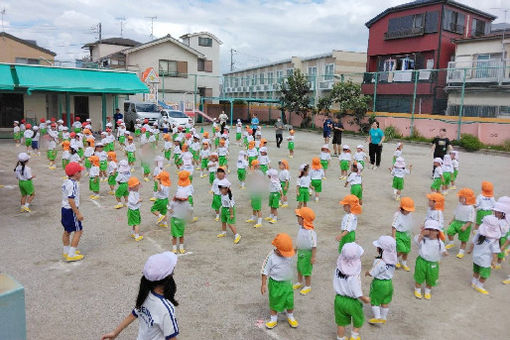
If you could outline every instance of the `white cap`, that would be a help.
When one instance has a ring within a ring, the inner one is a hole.
[[[57,120],[57,123],[61,123],[65,122],[61,119]]]
[[[394,238],[390,236],[380,236],[379,239],[373,242],[374,246],[382,249],[383,251],[382,255],[382,259],[386,264],[393,265],[397,264],[397,259],[396,242]]]
[[[31,128],[34,130],[38,130],[40,128],[36,125],[35,125]]]
[[[150,256],[144,265],[143,274],[146,279],[153,282],[162,280],[172,274],[177,263],[177,255],[171,252],[167,251],[165,252]]]
[[[278,176],[278,171],[276,169],[270,168],[272,169],[270,169],[265,173],[270,177],[274,177]]]
[[[342,251],[337,260],[337,268],[344,274],[348,276],[352,276],[357,275],[361,272],[361,257],[364,252],[363,248],[354,242],[350,242],[343,246]]]
[[[99,142],[94,145],[97,147],[103,147],[104,146],[103,143]]]
[[[18,160],[22,162],[24,162],[30,159],[30,157],[27,153],[23,152],[18,154]]]
[[[89,118],[85,120],[88,122],[91,122],[91,119]]]
[[[16,120],[12,123],[19,124],[19,121],[16,121]]]
[[[435,158],[434,158],[433,162],[436,163],[443,164],[443,160],[441,158],[437,157]]]
[[[267,148],[265,147],[261,147],[259,150],[260,153],[265,152],[263,153],[267,153]]]
[[[68,129],[67,125],[66,127],[65,125],[63,128],[63,131],[67,131]]]
[[[362,149],[365,147],[361,144],[359,144],[358,146],[357,144],[357,149]]]
[[[350,149],[349,145],[345,145],[347,144],[343,145],[342,149],[345,149],[350,150]]]
[[[127,160],[125,159],[119,161],[119,172],[126,172],[130,171],[130,167]]]
[[[330,150],[329,147],[329,145],[328,144],[324,144],[321,148],[321,149],[325,149]]]
[[[230,187],[231,185],[231,183],[225,178],[221,180],[217,183],[218,187]]]
[[[304,170],[304,168],[309,164],[304,163],[300,165],[299,168],[300,171]]]
[[[440,231],[441,230],[439,222],[435,220],[429,219],[425,221],[424,226],[425,229],[431,229]]]

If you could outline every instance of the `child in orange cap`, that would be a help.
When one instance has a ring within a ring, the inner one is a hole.
[[[425,221],[430,220],[434,220],[438,222],[441,233],[443,232],[444,226],[444,218],[443,214],[444,208],[444,202],[445,200],[443,195],[439,193],[433,192],[426,195],[428,202],[428,206],[426,214]],[[442,239],[445,235],[441,235]]]
[[[209,155],[209,159],[207,165],[208,170],[209,174],[209,183],[212,187],[212,185],[216,176],[217,169],[219,168],[218,158],[218,154],[214,152]]]
[[[294,156],[294,147],[295,149],[294,134],[295,134],[294,130],[290,130],[289,132],[289,136],[286,138],[288,142],[289,158],[293,158]]]
[[[392,226],[392,236],[396,241],[397,257],[402,259],[402,261],[398,260],[395,266],[397,269],[402,268],[407,272],[411,271],[406,261],[411,250],[411,231],[413,227],[413,222],[412,213],[415,209],[414,202],[410,197],[401,197],[399,209],[394,215]]]
[[[282,203],[281,207],[284,208],[288,207],[288,205],[287,194],[290,187],[290,178],[291,180],[289,169],[289,165],[287,161],[283,159],[278,162],[280,171],[278,176],[282,187]]]
[[[202,147],[200,151],[200,161],[199,159],[200,165],[200,178],[203,178],[207,176],[205,173],[208,169],[208,165],[210,153],[209,143],[206,141],[202,141]]]
[[[140,233],[140,229],[139,227],[141,223],[140,207],[143,199],[141,198],[139,193],[140,181],[135,177],[129,177],[128,184],[129,192],[127,206],[128,207],[127,214],[128,222],[128,226],[132,227],[132,231],[131,236],[135,241],[139,241],[143,239],[143,237]]]
[[[294,296],[292,287],[293,265],[293,257],[295,253],[291,237],[285,233],[276,234],[272,244],[276,249],[271,250],[263,262],[261,273],[262,282],[261,287],[262,296],[268,291],[269,298],[270,320],[264,325],[269,329],[276,327],[278,323],[278,313],[286,312],[289,325],[293,328],[298,327],[298,323],[293,314],[294,306]]]
[[[177,241],[179,241],[179,251],[182,255],[186,253],[184,246],[184,233],[187,221],[189,221],[193,209],[190,203],[190,195],[186,187],[178,186],[177,192],[169,204],[169,212],[171,215],[170,225],[171,223],[172,247],[172,252],[177,254]],[[187,171],[181,171],[179,181],[182,185],[181,174]]]
[[[167,161],[170,161],[171,158],[171,154],[173,143],[172,143],[170,134],[167,133],[163,135],[164,143],[163,149],[164,151],[164,156]]]
[[[475,213],[474,204],[476,203],[476,199],[473,190],[467,188],[463,188],[456,194],[459,198],[459,203],[455,211],[454,216],[447,230],[447,233],[449,241],[446,246],[446,249],[450,249],[454,247],[454,235],[458,233],[458,237],[461,243],[457,258],[462,259],[464,256],[466,245],[469,240],[469,237],[471,233],[471,228],[475,221]]]
[[[154,164],[155,166],[153,170],[153,176],[154,182],[153,191],[153,195],[150,199],[150,201],[155,201],[157,197],[155,197],[158,190],[158,183],[157,179],[156,179],[160,172],[163,171],[163,164],[164,158],[161,156],[156,156],[154,160]]]
[[[359,201],[359,204],[362,205],[362,192],[363,188],[362,183],[362,177],[361,175],[362,165],[356,161],[354,161],[351,165],[351,171],[347,177],[346,180],[344,187],[347,187],[347,185],[351,185],[350,192],[350,193],[358,197]]]
[[[88,158],[91,163],[91,166],[89,174],[89,188],[92,193],[89,197],[90,199],[95,200],[100,198],[99,194],[100,188],[100,181],[99,177],[100,173],[100,166],[99,157],[95,155],[92,156]]]
[[[65,169],[66,165],[69,164],[70,160],[70,143],[68,140],[64,140],[62,143],[62,151],[63,149],[62,158],[62,168]],[[66,178],[67,180],[67,176],[63,176]]]
[[[475,209],[476,207],[476,223],[473,231],[477,231],[479,226],[482,222],[483,217],[487,216],[492,214],[496,202],[494,198],[494,187],[492,183],[487,181],[483,181],[481,187],[482,192],[476,198]]]
[[[158,185],[158,190],[155,195],[156,200],[151,208],[151,212],[158,217],[157,224],[161,227],[168,227],[166,220],[167,209],[169,196],[169,192],[171,183],[169,173],[165,171],[161,171],[156,177]]]
[[[302,288],[299,293],[302,295],[307,295],[311,290],[311,277],[314,263],[315,263],[317,247],[317,235],[314,229],[313,222],[315,218],[315,213],[310,207],[304,207],[295,211],[299,228],[297,236],[295,249],[298,257],[297,262],[297,267],[298,281],[293,285],[293,289],[298,289]],[[303,276],[305,281],[305,286],[303,287]]]
[[[178,177],[177,190],[181,190],[187,194],[186,198],[187,198],[191,207],[193,208],[194,204],[193,197],[194,190],[191,179],[191,175],[189,171],[183,170],[178,173]],[[192,222],[195,222],[199,219],[196,216],[192,218]]]
[[[248,157],[248,162],[251,167],[252,162],[257,159],[259,154],[257,149],[255,147],[255,143],[254,141],[250,141],[248,145],[247,155]]]
[[[359,198],[351,194],[346,196],[339,202],[343,207],[345,214],[342,220],[341,227],[341,233],[335,238],[339,243],[338,253],[341,253],[344,245],[351,242],[355,242],[355,233],[357,226],[357,215],[361,214],[362,208],[359,202]]]
[[[326,177],[326,172],[329,166],[329,163],[331,159],[331,156],[329,146],[326,144],[321,147],[320,160],[320,162],[324,171],[324,174],[323,179],[327,178]]]
[[[114,196],[114,190],[116,183],[117,167],[118,169],[117,162],[116,154],[114,151],[110,151],[109,153],[108,151],[108,164],[107,168],[108,180],[108,185],[110,186],[110,190],[109,194]]]
[[[313,190],[315,194],[315,201],[318,202],[319,200],[319,195],[322,191],[322,179],[325,175],[321,162],[319,157],[314,157],[312,160],[311,170],[310,173],[311,183],[311,187]]]

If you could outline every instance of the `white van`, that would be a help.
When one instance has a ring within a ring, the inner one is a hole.
[[[144,119],[148,119],[149,123],[160,122],[162,115],[162,110],[157,104],[148,102],[124,102],[124,121],[128,129],[134,131],[134,126],[136,123],[136,119],[140,119],[143,124]]]

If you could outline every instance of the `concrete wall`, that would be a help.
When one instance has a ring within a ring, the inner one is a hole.
[[[106,44],[99,44],[95,46],[94,46],[92,50],[92,54],[91,57],[94,62],[105,56],[119,51],[127,48],[127,46],[123,46]]]
[[[482,91],[484,92],[470,92],[466,91],[464,98],[464,105],[483,106],[510,106],[510,96],[508,92]],[[460,105],[461,100],[461,96],[459,92],[454,92],[449,94],[448,99],[448,105]]]
[[[472,55],[483,54],[492,54],[501,53],[502,51],[501,38],[496,40],[475,41],[471,41],[468,43],[460,43],[456,45],[456,53],[455,60],[458,61],[470,60],[474,59]],[[508,57],[510,54],[510,39],[505,39],[504,44],[505,49]]]
[[[44,52],[38,49],[33,48],[10,38],[4,36],[0,38],[0,62],[10,63],[14,63],[16,61],[16,57],[24,58],[39,59],[41,64],[46,65],[48,63],[41,59],[41,57],[47,60],[54,61],[54,56],[50,54]]]

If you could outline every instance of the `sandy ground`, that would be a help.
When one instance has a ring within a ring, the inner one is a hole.
[[[82,205],[85,231],[79,248],[86,256],[82,262],[65,264],[61,259],[60,189],[62,170],[49,171],[44,156],[31,162],[37,196],[33,202],[31,214],[18,213],[19,190],[12,172],[19,149],[4,141],[0,145],[2,159],[0,163],[1,183],[6,186],[0,190],[1,268],[25,285],[28,339],[99,339],[101,334],[113,330],[133,307],[144,262],[151,255],[171,248],[169,230],[157,227],[150,211],[151,183],[143,185],[142,228],[146,239],[136,244],[130,237],[125,209],[113,210],[114,199],[108,195],[106,185],[102,184],[102,198],[96,202],[89,200],[88,181],[82,177]],[[338,179],[339,167],[335,160],[330,168],[320,202],[310,204],[317,214],[315,225],[319,237],[317,259],[313,274],[313,291],[306,297],[295,294],[295,315],[300,324],[298,329],[291,329],[281,315],[278,327],[270,331],[264,329],[263,322],[268,316],[268,297],[260,295],[260,265],[271,248],[271,241],[278,232],[286,232],[295,238],[298,229],[294,215],[295,199],[291,196],[289,209],[280,209],[281,221],[276,225],[265,224],[262,228],[254,229],[243,221],[251,214],[247,192],[238,189],[235,171],[230,175],[237,205],[238,228],[243,237],[239,245],[232,245],[232,234],[222,240],[215,237],[220,227],[209,207],[211,198],[206,180],[198,178],[194,181],[197,221],[186,228],[186,248],[189,253],[180,257],[175,276],[178,286],[177,300],[181,303],[177,310],[182,339],[335,339],[336,326],[334,322],[332,276],[338,254],[336,239],[343,213],[338,201],[349,192]],[[463,339],[472,338],[505,339],[508,335],[506,311],[510,301],[510,288],[499,283],[510,273],[510,267],[506,262],[501,271],[494,271],[486,286],[491,295],[483,296],[470,287],[472,264],[470,254],[462,260],[455,259],[456,248],[441,263],[440,284],[433,291],[432,301],[418,301],[413,297],[413,274],[397,270],[394,279],[395,292],[387,324],[379,328],[365,324],[361,331],[362,339]],[[369,269],[376,253],[371,241],[383,234],[390,234],[392,216],[398,205],[392,198],[391,178],[388,172],[395,143],[384,145],[382,167],[377,170],[366,170],[364,174],[364,206],[358,222],[357,241],[364,247],[363,272]],[[460,152],[461,170],[457,187],[469,186],[478,192],[482,179],[495,182],[497,195],[510,194],[510,157]],[[426,198],[430,182],[431,158],[428,147],[420,145],[406,145],[404,151],[405,159],[414,166],[412,174],[406,178],[405,194],[415,199],[417,210],[414,215],[416,224],[421,223],[425,215]],[[298,132],[296,136],[296,157],[290,160],[293,181],[297,176],[297,167],[319,153],[322,140],[318,134]],[[265,137],[269,139],[270,157],[274,164],[288,153],[286,148],[276,149],[272,129],[266,129]],[[449,221],[456,205],[457,196],[451,191],[447,197],[445,220]],[[134,323],[121,334],[120,339],[132,339],[136,337],[138,325]],[[371,279],[362,278],[364,293],[368,296]],[[352,145],[360,144],[360,139],[344,136],[344,142]],[[231,149],[231,165],[235,164],[238,148],[235,144]],[[409,257],[412,270],[417,252],[415,247]],[[364,306],[367,319],[372,316],[370,306]],[[171,168],[172,182],[176,182],[175,170]],[[268,211],[266,200],[263,213],[267,217]]]

